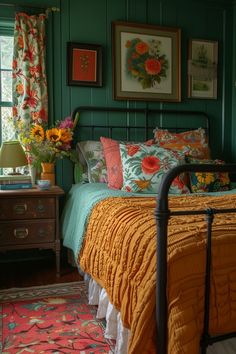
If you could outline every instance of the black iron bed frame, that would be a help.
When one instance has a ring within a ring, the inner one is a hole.
[[[108,136],[112,138],[115,129],[126,129],[126,139],[130,140],[132,129],[138,129],[136,130],[142,129],[144,132],[144,137],[147,141],[150,131],[157,126],[150,123],[150,117],[157,116],[162,117],[163,121],[160,121],[160,128],[164,128],[174,132],[183,131],[187,129],[192,129],[190,124],[188,128],[185,126],[169,126],[167,125],[163,126],[163,122],[164,122],[167,115],[170,116],[170,115],[178,117],[181,116],[185,116],[203,117],[205,122],[204,123],[204,128],[208,137],[210,134],[210,124],[208,115],[204,112],[199,111],[183,110],[152,109],[144,108],[132,108],[110,107],[88,106],[78,106],[72,113],[72,120],[77,119],[77,114],[81,114],[82,112],[97,113],[101,112],[106,113],[125,113],[127,116],[126,123],[125,127],[124,125],[95,125],[79,124],[79,129],[84,128],[90,128],[91,132],[91,138],[94,138],[94,133],[97,128],[104,129],[108,130]],[[129,124],[129,114],[142,114],[144,119],[144,124],[138,126]]]
[[[167,250],[168,220],[171,216],[184,215],[206,215],[207,229],[206,242],[207,240],[206,253],[205,291],[204,298],[204,318],[202,338],[200,344],[201,354],[206,354],[207,347],[217,342],[236,337],[236,332],[216,336],[212,336],[209,331],[210,294],[211,277],[212,243],[211,237],[212,233],[212,223],[216,214],[236,212],[236,208],[214,209],[210,208],[193,211],[170,211],[168,205],[168,194],[171,184],[175,177],[184,172],[223,172],[236,173],[236,164],[215,165],[211,164],[187,164],[175,167],[166,173],[160,185],[157,198],[157,204],[155,212],[157,228],[157,252],[157,277],[156,300],[157,337],[158,353],[167,354],[168,327],[167,298],[166,290],[167,288]]]
[[[167,299],[167,249],[168,221],[171,216],[200,214],[206,215],[207,229],[206,242],[207,240],[206,255],[205,292],[205,299],[203,332],[200,344],[201,354],[206,354],[207,347],[217,342],[231,338],[236,337],[236,332],[229,333],[216,336],[212,336],[209,332],[210,291],[211,277],[211,251],[212,245],[211,241],[212,225],[215,215],[221,213],[229,213],[236,212],[236,208],[218,209],[211,209],[211,208],[194,211],[173,211],[169,210],[168,201],[168,195],[171,184],[175,177],[184,172],[223,172],[236,173],[236,164],[215,165],[211,164],[187,164],[175,167],[166,173],[159,188],[157,199],[157,205],[155,211],[155,216],[157,228],[157,259],[157,266],[156,271],[157,275],[156,298],[156,304],[157,338],[156,345],[159,354],[167,354],[168,350],[168,322]],[[72,114],[72,119],[75,120],[77,115],[83,112],[103,112],[108,113],[117,112],[129,114],[132,113],[140,113],[144,115],[144,125],[140,126],[133,126],[128,124],[128,119],[126,126],[120,125],[113,125],[108,127],[105,125],[88,125],[80,124],[80,127],[90,128],[92,139],[94,136],[94,132],[96,128],[108,129],[108,136],[113,137],[114,130],[118,128],[122,129],[126,129],[126,138],[130,141],[130,133],[131,129],[143,129],[145,137],[147,140],[150,130],[155,127],[149,123],[150,115],[159,115],[190,116],[198,117],[203,116],[205,120],[204,128],[209,138],[210,125],[208,116],[205,112],[199,111],[138,108],[102,107],[86,106],[80,106],[75,108]],[[165,129],[176,131],[183,131],[190,128],[178,126],[174,127],[164,126]]]

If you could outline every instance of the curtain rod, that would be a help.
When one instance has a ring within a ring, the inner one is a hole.
[[[60,8],[54,7],[39,6],[31,5],[22,4],[12,3],[0,3],[0,6],[16,7],[29,8],[42,9],[46,10],[46,13],[51,12],[49,11],[55,12],[59,12],[60,10]]]

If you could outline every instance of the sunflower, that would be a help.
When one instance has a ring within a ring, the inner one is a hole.
[[[65,128],[61,129],[60,128],[61,134],[61,142],[64,143],[69,143],[72,139],[72,132],[67,129],[63,129]]]
[[[39,125],[35,125],[35,126],[31,128],[30,134],[30,138],[36,140],[36,142],[42,142],[44,140],[45,134],[43,127]]]
[[[47,140],[54,142],[59,142],[61,138],[61,130],[57,128],[52,128],[46,131],[46,136]]]

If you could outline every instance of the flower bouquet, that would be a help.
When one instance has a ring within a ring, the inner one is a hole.
[[[151,88],[161,83],[162,80],[167,77],[167,71],[169,67],[168,59],[166,55],[161,53],[161,40],[156,40],[144,41],[138,38],[134,38],[131,40],[126,41],[126,46],[127,50],[126,55],[126,65],[127,75],[137,80],[141,85],[143,89]]]
[[[20,121],[18,122],[17,129],[18,136],[21,142],[25,149],[26,154],[28,158],[28,162],[39,170],[42,162],[55,163],[57,159],[61,159],[65,157],[70,157],[72,150],[73,131],[75,124],[68,116],[65,120],[57,122],[54,127],[48,128],[44,124],[34,123],[27,125]]]

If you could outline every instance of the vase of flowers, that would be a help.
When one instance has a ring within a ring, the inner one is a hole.
[[[76,123],[72,121],[70,117],[68,117],[62,121],[57,122],[53,127],[49,128],[42,124],[36,123],[26,125],[21,122],[18,125],[18,136],[27,154],[29,163],[35,167],[40,175],[40,179],[50,179],[53,186],[55,183],[55,164],[57,160],[66,157],[70,157],[72,150],[73,131]],[[51,172],[49,172],[44,169],[50,166],[51,168]]]

